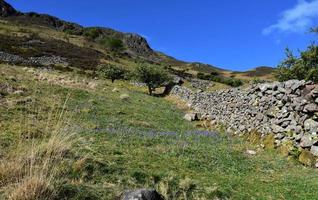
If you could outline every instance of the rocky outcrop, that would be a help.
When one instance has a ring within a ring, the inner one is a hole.
[[[123,37],[123,41],[127,49],[137,56],[147,57],[155,55],[154,54],[154,52],[150,47],[146,39],[136,34],[126,33]]]
[[[19,12],[14,9],[11,5],[2,0],[0,0],[0,17],[16,16],[19,15]]]
[[[312,82],[308,82],[295,80],[291,80],[286,82],[278,82],[256,85],[250,87],[245,89],[241,88],[235,88],[212,93],[200,92],[193,92],[186,88],[180,86],[176,86],[172,89],[171,93],[178,96],[187,102],[193,109],[202,114],[203,118],[226,125],[229,131],[236,133],[240,133],[256,131],[264,135],[274,132],[277,145],[285,141],[292,141],[298,146],[309,148],[317,143],[318,123],[318,107],[317,103],[318,95],[318,88]]]

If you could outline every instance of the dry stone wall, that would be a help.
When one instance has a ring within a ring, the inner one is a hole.
[[[43,66],[60,65],[67,66],[69,65],[65,58],[63,58],[59,56],[49,56],[33,57],[25,58],[18,55],[11,54],[1,51],[0,52],[0,62],[3,62],[13,64],[17,64],[30,65]]]
[[[245,88],[235,88],[209,93],[200,91],[195,93],[184,87],[176,86],[172,89],[171,94],[176,95],[187,102],[192,108],[200,114],[201,118],[208,119],[214,122],[222,123],[228,127],[228,131],[236,133],[241,133],[250,132],[255,130],[264,135],[274,132],[277,145],[287,140],[294,142],[296,146],[300,146],[308,149],[316,144],[318,140],[318,87],[311,82],[292,80],[285,82],[278,82],[255,85]]]

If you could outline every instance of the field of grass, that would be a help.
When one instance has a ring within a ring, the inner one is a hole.
[[[184,112],[180,107],[165,98],[152,97],[146,94],[146,89],[133,86],[127,82],[117,81],[113,84],[106,80],[94,80],[79,74],[18,67],[5,65],[0,66],[0,199],[30,200],[37,199],[71,199],[76,200],[99,199],[108,200],[119,196],[123,191],[138,188],[155,188],[168,199],[316,199],[318,193],[318,170],[304,167],[279,155],[274,151],[261,149],[238,138],[227,136],[224,131],[216,132],[199,128],[198,123],[191,123],[182,119]],[[257,154],[253,156],[246,154],[247,149],[257,150]]]

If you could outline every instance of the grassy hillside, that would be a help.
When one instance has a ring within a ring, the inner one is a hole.
[[[261,67],[256,67],[255,69],[249,70],[245,72],[233,72],[232,71],[231,76],[245,80],[251,80],[255,79],[266,80],[274,80],[274,73],[275,69],[271,67],[267,67],[263,66]]]
[[[132,86],[127,82],[117,81],[113,84],[106,80],[94,80],[78,73],[0,65],[0,174],[0,199],[113,199],[125,190],[146,187],[154,187],[168,199],[315,199],[317,195],[318,177],[316,170],[304,167],[279,155],[274,151],[262,149],[238,138],[229,137],[223,132],[216,133],[208,130],[201,122],[193,123],[182,120],[186,107],[174,97],[158,98],[146,95],[146,88]],[[246,153],[248,149],[256,150],[257,154],[253,156]]]

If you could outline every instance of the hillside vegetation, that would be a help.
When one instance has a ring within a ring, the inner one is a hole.
[[[0,122],[1,134],[0,194],[2,198],[17,199],[113,199],[127,189],[154,187],[168,199],[281,199],[315,199],[318,180],[316,170],[304,167],[279,155],[273,151],[265,150],[236,138],[229,137],[222,132],[218,133],[211,131],[200,122],[196,123],[185,122],[182,118],[187,108],[171,97],[165,99],[153,97],[146,94],[147,88],[132,86],[128,82],[116,81],[113,85],[110,81],[94,80],[79,74],[3,65],[1,65],[1,118]],[[246,153],[248,149],[257,149],[257,155],[253,156]]]
[[[222,125],[212,126],[210,122],[200,120],[190,122],[184,119],[186,113],[192,112],[186,102],[166,92],[175,84],[182,84],[199,95],[203,90],[212,91],[244,85],[248,86],[249,82],[273,81],[273,68],[261,67],[245,72],[233,72],[206,64],[181,61],[152,49],[144,38],[136,34],[124,33],[107,28],[97,27],[85,27],[44,14],[18,12],[4,1],[0,0],[0,61],[0,199],[17,200],[101,200],[120,199],[123,192],[142,188],[153,188],[169,200],[185,200],[210,199],[214,200],[249,199],[313,199],[317,197],[318,177],[317,170],[302,165],[290,156],[280,155],[276,150],[263,148],[252,136],[242,138],[228,133]],[[222,100],[217,102],[222,107]]]

